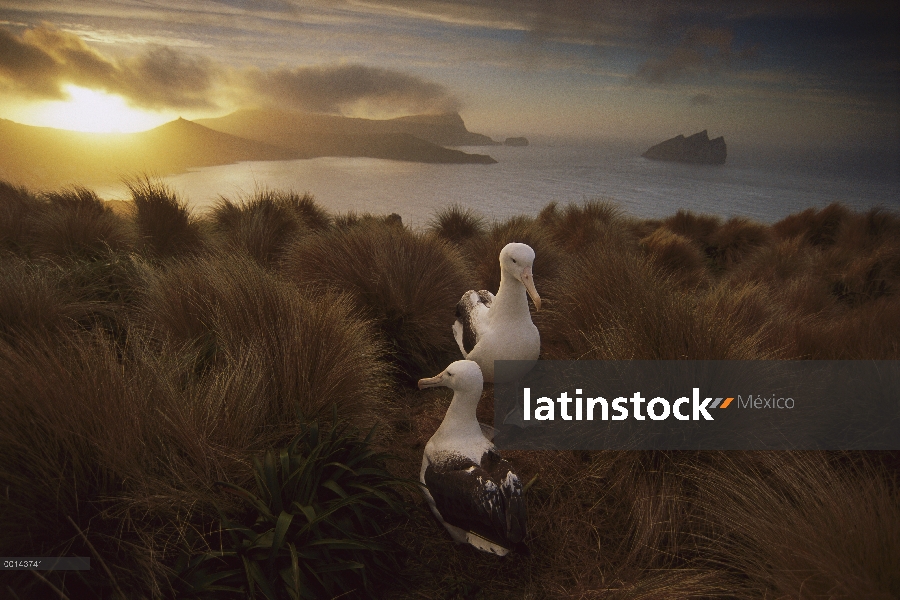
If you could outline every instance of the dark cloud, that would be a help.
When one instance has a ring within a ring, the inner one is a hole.
[[[165,47],[156,47],[140,57],[123,61],[121,81],[123,90],[129,97],[140,98],[142,104],[154,107],[203,107],[212,105],[210,95],[222,70],[210,59],[203,57],[193,57]]]
[[[207,108],[216,106],[215,99],[225,93],[236,94],[245,102],[334,114],[360,106],[395,113],[444,112],[458,110],[458,102],[445,87],[415,76],[387,69],[357,65],[337,65],[263,71],[254,69],[237,72],[227,69],[207,58],[189,55],[167,47],[157,46],[138,56],[112,60],[89,46],[77,35],[42,25],[18,36],[0,28],[0,90],[47,99],[65,99],[64,85],[72,84],[122,95],[133,105],[154,109],[169,108]],[[224,89],[230,81],[231,89]]]
[[[695,95],[690,99],[690,103],[695,106],[704,106],[709,105],[714,103],[714,99],[711,95],[704,93],[700,93]]]
[[[418,77],[386,69],[360,65],[333,65],[327,66],[303,67],[291,70],[283,69],[264,72],[255,70],[246,73],[245,78],[249,92],[256,100],[266,104],[315,112],[340,113],[348,108],[363,104],[370,108],[385,109],[398,113],[444,112],[458,110],[458,102],[445,87]]]
[[[8,90],[29,96],[50,99],[61,99],[66,97],[63,87],[69,84],[120,94],[134,105],[150,108],[164,108],[211,107],[210,93],[220,72],[211,61],[201,58],[194,58],[167,48],[156,47],[141,56],[121,61],[109,59],[89,46],[79,36],[45,26],[24,31],[20,37],[0,28],[0,85]]]
[[[728,27],[706,27],[698,26],[689,28],[675,46],[664,50],[663,56],[650,58],[639,67],[636,77],[654,83],[661,83],[699,74],[714,72],[723,67],[731,65],[733,61],[748,55],[742,51],[737,51],[733,48],[734,32]]]

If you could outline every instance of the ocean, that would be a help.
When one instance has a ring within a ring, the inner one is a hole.
[[[858,211],[878,206],[900,211],[900,170],[895,156],[874,161],[856,156],[835,156],[769,152],[765,154],[730,150],[725,166],[691,165],[653,161],[640,157],[643,148],[623,143],[584,145],[543,143],[522,147],[469,147],[463,151],[490,154],[499,162],[493,165],[436,165],[363,158],[320,158],[308,160],[249,162],[202,168],[163,178],[165,182],[199,211],[207,210],[221,196],[236,200],[252,195],[256,189],[289,190],[312,193],[318,202],[332,212],[350,211],[401,215],[405,223],[416,228],[424,227],[440,208],[455,203],[472,208],[489,219],[502,220],[518,214],[534,215],[551,201],[564,204],[599,198],[617,203],[627,214],[645,218],[666,217],[681,209],[725,217],[744,216],[767,224],[810,207],[821,208],[837,200]],[[124,197],[124,186],[97,187],[103,197]]]

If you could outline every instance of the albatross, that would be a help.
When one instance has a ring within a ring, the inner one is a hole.
[[[455,339],[464,358],[476,362],[481,368],[485,381],[494,382],[494,360],[515,360],[536,361],[540,352],[540,335],[532,321],[526,294],[531,297],[537,310],[542,304],[534,285],[532,271],[535,254],[531,247],[522,243],[509,243],[500,251],[501,282],[496,296],[487,290],[476,291],[470,290],[463,295],[456,308],[456,320],[452,327]],[[526,371],[516,374],[512,379],[525,374]]]
[[[417,383],[420,389],[442,386],[454,389],[453,399],[440,426],[425,446],[419,480],[424,484],[423,494],[433,514],[457,543],[469,543],[480,550],[503,556],[522,541],[526,533],[526,510],[521,483],[507,461],[502,458],[491,441],[486,438],[476,417],[476,410],[483,389],[483,377],[478,364],[467,359],[452,363],[436,377],[422,379]]]

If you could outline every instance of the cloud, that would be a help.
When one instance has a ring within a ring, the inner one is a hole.
[[[210,99],[216,80],[222,72],[212,61],[204,58],[196,58],[165,47],[154,47],[140,56],[118,61],[108,58],[86,44],[79,36],[47,26],[40,26],[23,32],[19,37],[4,29],[0,29],[0,85],[8,91],[32,97],[50,99],[65,99],[64,85],[71,84],[121,95],[134,105],[149,108],[197,108],[214,106]]]
[[[639,67],[636,74],[638,78],[653,83],[663,83],[686,77],[714,72],[734,61],[748,58],[753,55],[745,50],[736,52],[733,48],[734,33],[730,28],[695,26],[687,30],[675,46],[664,50],[664,56],[650,58]]]
[[[704,106],[709,105],[714,103],[714,99],[711,95],[704,93],[700,93],[691,97],[690,101],[691,105],[698,106]]]
[[[18,36],[0,27],[0,90],[34,98],[66,99],[65,85],[71,84],[121,95],[132,105],[150,109],[215,108],[219,102],[235,100],[245,103],[328,113],[338,113],[360,109],[397,114],[457,111],[460,103],[444,86],[413,75],[378,67],[350,64],[264,70],[253,68],[238,70],[228,68],[206,57],[192,55],[169,47],[152,45],[144,52],[134,57],[111,59],[91,47],[78,35],[45,25],[27,30]]]
[[[328,65],[266,71],[252,70],[245,72],[244,77],[248,93],[253,100],[265,104],[314,112],[340,113],[352,108],[363,106],[369,109],[386,110],[397,113],[445,112],[458,110],[460,104],[445,87],[416,76],[382,68],[359,65]]]

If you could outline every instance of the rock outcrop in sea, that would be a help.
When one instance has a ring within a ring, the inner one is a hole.
[[[688,137],[680,135],[660,143],[647,150],[642,156],[649,159],[680,162],[696,164],[722,164],[726,162],[727,151],[724,137],[720,137],[710,140],[706,129],[702,131]]]
[[[504,145],[509,146],[528,146],[529,144],[527,138],[523,137],[510,137],[505,139]]]

